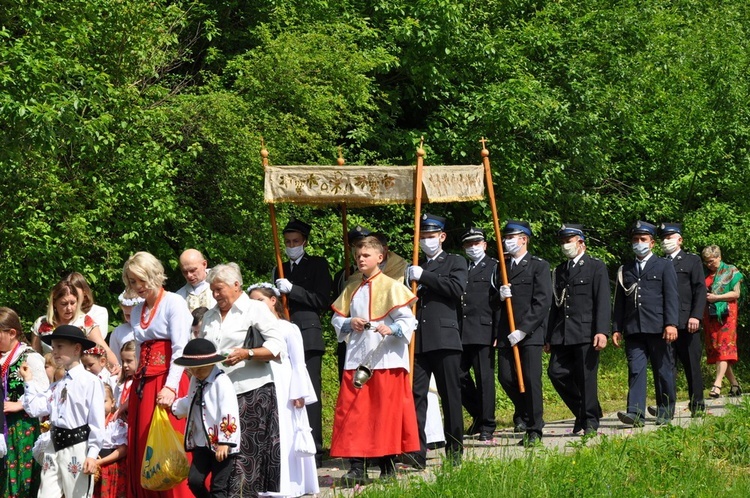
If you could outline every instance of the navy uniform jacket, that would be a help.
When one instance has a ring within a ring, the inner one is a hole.
[[[290,261],[283,263],[284,276],[293,284],[292,290],[288,295],[288,302],[291,322],[297,325],[301,331],[305,351],[326,351],[321,329],[320,314],[329,308],[332,284],[328,263],[324,258],[305,254],[290,276]],[[274,268],[274,281],[278,277]]]
[[[689,318],[695,318],[701,321],[706,303],[707,292],[705,285],[705,277],[701,260],[699,256],[680,250],[676,258],[672,260],[677,276],[677,281],[680,303],[678,323],[677,323],[678,329],[686,329]]]
[[[442,350],[455,350],[462,351],[462,346],[459,325],[459,311],[461,296],[463,295],[467,280],[468,266],[464,257],[443,251],[428,265],[425,260],[420,265],[424,270],[418,284],[418,307],[417,312],[418,328],[416,336],[415,353],[419,354]]]
[[[519,345],[543,345],[545,340],[549,311],[552,301],[552,288],[549,263],[527,252],[514,270],[510,270],[512,258],[506,259],[506,267],[512,294],[512,306],[516,329],[520,330],[529,335]],[[498,318],[497,335],[497,347],[510,348],[510,343],[507,337],[511,331],[509,327],[506,303],[499,300],[499,294],[495,294],[494,305],[499,308],[500,314]],[[495,282],[501,282],[498,275]]]
[[[666,259],[652,255],[648,260],[639,278],[636,272],[635,259],[621,266],[624,287],[617,281],[616,286],[612,330],[626,335],[640,333],[662,334],[666,326],[670,325],[677,326],[679,315],[679,300],[676,273],[672,264]],[[625,290],[633,287],[633,292],[627,297]]]
[[[494,340],[493,317],[496,313],[490,308],[490,297],[492,276],[496,272],[498,261],[486,255],[477,265],[468,272],[468,279],[462,299],[461,330],[462,345],[480,345],[491,346]]]
[[[601,333],[610,336],[611,303],[610,299],[611,295],[609,279],[606,266],[600,259],[593,258],[584,252],[575,266],[568,271],[568,260],[562,263],[554,269],[554,285],[555,299],[551,308],[546,342],[554,346],[563,345],[592,344],[594,335]]]

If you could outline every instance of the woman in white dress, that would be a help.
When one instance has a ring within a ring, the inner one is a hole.
[[[279,320],[281,330],[287,345],[287,353],[281,352],[280,361],[270,362],[276,388],[279,416],[281,455],[281,486],[278,493],[263,493],[267,496],[284,496],[295,497],[307,494],[315,494],[319,493],[315,455],[301,457],[296,455],[294,449],[294,438],[297,422],[301,415],[302,423],[308,425],[305,405],[318,402],[306,366],[302,338],[299,328],[290,322],[282,319],[284,313],[279,291],[269,283],[262,283],[248,287],[250,299],[264,302]]]

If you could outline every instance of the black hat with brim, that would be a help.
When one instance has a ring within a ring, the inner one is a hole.
[[[283,233],[292,232],[298,232],[302,234],[305,239],[309,238],[312,226],[302,221],[295,219],[293,219],[287,223],[283,230]]]
[[[197,338],[189,341],[184,347],[182,356],[174,360],[174,364],[185,367],[198,367],[211,365],[220,363],[226,360],[226,355],[218,354],[214,345],[211,341],[201,338]]]
[[[97,345],[94,341],[89,340],[81,328],[71,325],[61,325],[54,329],[54,331],[50,334],[41,336],[41,340],[46,344],[51,346],[54,339],[61,339],[71,341],[82,345],[83,350],[87,350],[93,348]]]

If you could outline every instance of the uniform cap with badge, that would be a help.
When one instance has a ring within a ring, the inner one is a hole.
[[[302,221],[295,219],[291,219],[283,229],[283,233],[294,232],[298,232],[303,235],[306,240],[309,236],[312,227],[308,224]]]
[[[649,235],[653,238],[656,238],[656,226],[650,223],[644,221],[638,220],[633,226],[630,231],[630,235],[643,234]]]
[[[462,234],[461,239],[462,244],[469,242],[484,241],[486,240],[485,233],[481,228],[471,227]]]
[[[508,220],[505,226],[502,231],[502,235],[506,235],[523,234],[529,237],[533,236],[532,235],[532,231],[530,226],[528,222],[516,220]]]
[[[440,232],[444,231],[446,223],[446,218],[431,214],[426,213],[422,215],[420,225],[420,231],[425,233]]]
[[[568,237],[577,235],[583,239],[585,239],[584,226],[581,224],[563,224],[557,233],[557,239],[563,239]]]
[[[676,234],[682,235],[682,224],[678,223],[662,223],[659,228],[659,234],[660,238],[664,238],[671,235]]]

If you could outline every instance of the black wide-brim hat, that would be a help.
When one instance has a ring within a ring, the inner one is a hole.
[[[215,346],[211,341],[201,338],[197,338],[189,341],[184,347],[182,356],[174,360],[174,364],[185,367],[198,367],[211,365],[220,363],[226,360],[226,356],[217,353]]]
[[[84,351],[93,348],[97,345],[94,341],[88,339],[81,328],[71,325],[61,325],[54,329],[54,331],[50,334],[41,336],[41,340],[46,344],[51,346],[54,339],[62,339],[81,344]]]

